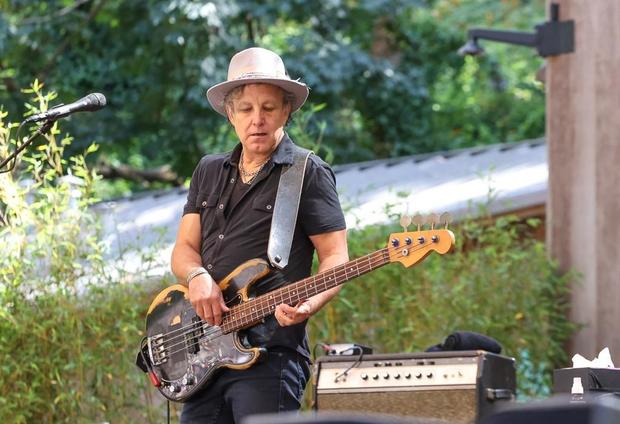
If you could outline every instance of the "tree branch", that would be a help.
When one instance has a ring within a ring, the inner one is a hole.
[[[103,164],[96,167],[96,172],[106,178],[110,179],[121,178],[138,182],[160,182],[171,183],[177,185],[183,184],[183,179],[178,174],[171,170],[169,165],[165,165],[157,168],[147,169],[139,169],[123,164],[116,166],[108,164]]]
[[[51,21],[57,18],[62,17],[70,13],[78,8],[84,4],[89,2],[93,0],[76,0],[75,3],[62,9],[55,13],[45,16],[40,16],[28,18],[21,21],[19,25],[25,25],[46,23]]]

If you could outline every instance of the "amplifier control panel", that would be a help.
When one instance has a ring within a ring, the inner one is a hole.
[[[388,390],[392,388],[396,390],[427,390],[436,387],[445,388],[449,386],[460,387],[468,386],[475,387],[478,374],[478,360],[474,357],[461,358],[446,360],[446,358],[426,359],[411,359],[356,361],[352,357],[350,362],[323,362],[316,387],[317,391],[326,393],[331,391],[350,390],[370,391],[374,389]]]

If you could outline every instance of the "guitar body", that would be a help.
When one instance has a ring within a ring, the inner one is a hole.
[[[261,353],[260,348],[244,348],[236,331],[224,335],[219,327],[210,325],[200,319],[189,301],[188,288],[178,284],[169,287],[160,292],[152,302],[147,313],[146,321],[149,361],[159,383],[157,387],[163,396],[173,401],[184,402],[205,386],[216,371],[225,368],[246,369],[257,361]],[[269,273],[269,268],[265,260],[255,259],[244,263],[237,268],[219,284],[228,306],[237,305],[249,301],[248,291],[253,283]]]

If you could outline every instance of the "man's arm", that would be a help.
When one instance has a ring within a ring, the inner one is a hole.
[[[192,278],[188,285],[186,279],[189,274],[202,266],[202,262],[200,253],[201,233],[200,215],[195,213],[189,213],[184,215],[181,221],[171,259],[171,265],[172,271],[181,283],[189,287],[189,299],[199,316],[211,325],[220,325],[222,313],[228,311],[219,287],[209,274],[205,272]]]
[[[346,230],[341,230],[312,236],[309,236],[317,252],[319,263],[318,271],[322,272],[348,261],[348,249],[346,237]],[[283,304],[276,306],[275,316],[281,326],[287,326],[299,323],[307,319],[316,313],[331,299],[339,292],[341,286],[338,286],[318,294],[293,306]]]

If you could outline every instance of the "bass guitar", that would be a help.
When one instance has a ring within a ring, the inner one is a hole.
[[[182,403],[206,386],[217,370],[222,368],[245,369],[255,364],[263,349],[243,346],[238,331],[255,325],[274,312],[277,305],[284,303],[292,305],[392,262],[401,262],[406,268],[416,264],[433,252],[441,254],[449,252],[454,244],[454,234],[446,229],[432,229],[423,231],[396,233],[390,235],[387,247],[259,296],[252,298],[249,290],[254,283],[269,273],[270,269],[268,263],[261,259],[254,259],[243,263],[218,284],[230,309],[223,317],[221,325],[213,326],[200,319],[188,299],[188,288],[179,284],[170,286],[159,293],[152,302],[147,312],[146,327],[147,336],[143,339],[141,350],[151,381],[166,399]]]

